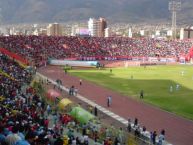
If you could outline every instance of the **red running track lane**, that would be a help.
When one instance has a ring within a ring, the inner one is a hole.
[[[193,145],[193,121],[191,121],[167,112],[160,109],[144,103],[140,101],[135,100],[112,91],[90,82],[82,79],[82,86],[79,85],[79,78],[68,75],[70,74],[65,75],[61,67],[53,66],[46,66],[48,67],[40,68],[38,71],[44,75],[54,80],[58,79],[62,80],[64,86],[68,88],[73,85],[78,89],[78,93],[104,107],[106,107],[107,96],[112,95],[112,106],[108,109],[117,114],[125,118],[125,119],[130,118],[134,119],[135,117],[139,119],[140,126],[146,125],[147,130],[152,131],[156,130],[159,135],[161,129],[166,129],[166,140],[170,142],[175,145]]]

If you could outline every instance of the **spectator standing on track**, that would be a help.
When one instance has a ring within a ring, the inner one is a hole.
[[[82,80],[80,78],[79,83],[81,87],[82,84]]]
[[[107,99],[107,107],[110,107],[110,100],[108,96]]]
[[[112,105],[112,96],[109,97],[110,101],[110,105]]]
[[[72,96],[74,95],[75,87],[72,85],[69,91],[69,95]]]
[[[110,96],[108,97],[107,98],[107,106],[110,107],[112,103],[112,97]]]

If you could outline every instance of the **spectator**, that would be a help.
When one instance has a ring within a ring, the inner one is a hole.
[[[82,84],[82,80],[80,78],[79,83],[81,87]]]
[[[94,108],[94,115],[97,116],[98,116],[98,110],[96,106]]]
[[[129,117],[128,121],[128,125],[127,128],[128,132],[131,132],[131,119]]]
[[[138,119],[136,117],[134,121],[134,126],[138,126]]]
[[[153,144],[156,144],[156,140],[157,134],[155,130],[152,135],[152,140]]]
[[[109,96],[107,98],[107,107],[110,107],[112,103],[112,98],[113,97]]]

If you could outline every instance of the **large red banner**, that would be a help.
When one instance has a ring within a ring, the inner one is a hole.
[[[9,51],[9,50],[2,48],[0,48],[0,52],[7,55],[12,58],[26,65],[28,64],[28,61],[19,55]]]

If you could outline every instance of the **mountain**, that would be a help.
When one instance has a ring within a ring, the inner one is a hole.
[[[0,0],[0,5],[1,11],[0,11],[2,23],[29,23],[52,22],[60,22],[75,21],[88,20],[89,17],[104,17],[108,20],[112,22],[149,22],[159,20],[164,20],[166,21],[170,19],[171,15],[168,9],[168,0]],[[192,22],[193,18],[193,0],[183,0],[182,5],[182,10],[178,14],[178,20],[181,20],[183,22]]]

